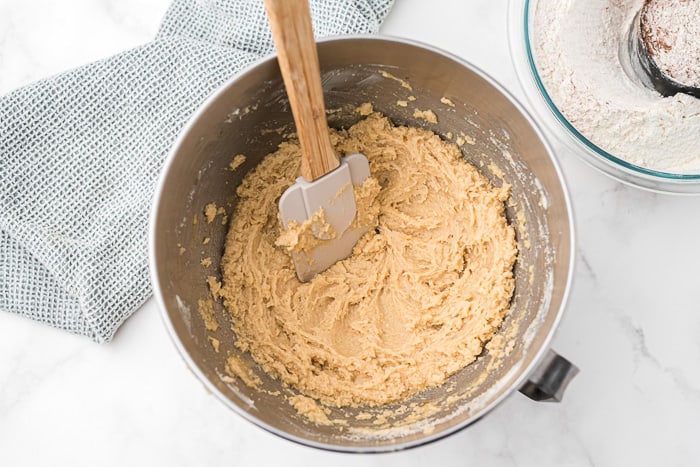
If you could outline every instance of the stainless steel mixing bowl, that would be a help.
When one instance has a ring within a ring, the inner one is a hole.
[[[165,165],[154,197],[150,231],[150,257],[153,287],[167,327],[176,346],[194,373],[224,404],[247,419],[276,434],[304,444],[333,450],[370,452],[394,450],[422,444],[454,432],[476,421],[517,388],[537,400],[557,400],[576,368],[547,349],[568,297],[574,257],[572,215],[561,172],[538,126],[509,93],[481,71],[458,58],[428,46],[401,39],[366,37],[349,37],[322,41],[318,46],[330,125],[344,128],[361,118],[353,109],[367,101],[398,124],[429,128],[449,140],[464,134],[463,156],[482,170],[497,186],[505,180],[512,185],[512,197],[507,207],[508,218],[517,229],[520,254],[515,268],[516,290],[511,310],[500,330],[510,352],[485,352],[475,362],[451,377],[443,386],[427,390],[408,401],[386,408],[331,408],[329,418],[346,420],[347,425],[319,426],[299,415],[286,399],[295,392],[263,373],[248,356],[236,350],[226,311],[216,302],[215,313],[221,325],[216,332],[208,332],[198,313],[198,301],[211,297],[205,277],[217,274],[227,228],[221,215],[209,224],[202,217],[206,205],[214,202],[232,216],[237,200],[235,191],[242,178],[267,154],[275,149],[293,123],[274,55],[242,71],[204,102],[175,143]],[[225,374],[225,359],[228,354],[238,355],[263,381],[257,390]],[[435,125],[413,117],[414,108],[433,110],[439,119]],[[238,152],[247,155],[245,165],[233,172],[228,165]],[[376,423],[377,418],[389,413],[390,428]],[[409,100],[409,95],[417,98],[405,107],[397,105],[397,100]],[[219,352],[214,351],[208,336],[219,339]],[[213,263],[204,268],[199,261],[208,257]],[[356,416],[361,412],[370,413],[370,419]]]

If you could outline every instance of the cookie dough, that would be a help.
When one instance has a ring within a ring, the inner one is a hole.
[[[332,132],[331,139],[340,155],[361,152],[369,158],[372,181],[378,186],[358,209],[370,231],[357,243],[352,255],[305,283],[298,282],[289,251],[277,241],[283,233],[278,214],[278,199],[299,174],[300,148],[296,141],[285,142],[245,177],[238,189],[239,202],[231,222],[222,263],[222,287],[219,293],[231,315],[237,348],[248,353],[270,375],[325,404],[336,406],[380,405],[401,400],[429,387],[442,384],[448,377],[476,359],[507,313],[514,288],[513,268],[517,253],[514,229],[506,222],[504,202],[510,194],[507,183],[497,188],[463,159],[459,149],[428,130],[394,126],[379,113],[372,113],[346,131]]]
[[[230,170],[233,171],[237,170],[240,166],[244,164],[246,160],[246,156],[242,154],[236,154],[232,160],[229,165]]]

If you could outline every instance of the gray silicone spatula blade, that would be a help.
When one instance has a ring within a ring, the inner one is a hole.
[[[369,163],[363,154],[353,154],[339,160],[330,141],[322,90],[318,57],[312,29],[308,0],[265,0],[281,72],[289,99],[302,151],[301,176],[281,197],[279,205],[281,218],[286,229],[293,221],[299,224],[319,213],[323,219],[323,226],[312,232],[320,240],[312,250],[296,252],[292,254],[298,278],[302,281],[308,281],[316,275],[350,254],[355,244],[367,229],[350,227],[357,213],[353,186],[360,185],[369,175]]]

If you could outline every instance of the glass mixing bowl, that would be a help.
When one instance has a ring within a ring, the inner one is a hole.
[[[531,47],[531,33],[534,23],[533,18],[537,5],[537,0],[509,0],[508,27],[511,55],[520,83],[531,106],[541,123],[563,143],[573,153],[587,163],[610,177],[627,184],[656,192],[682,194],[700,194],[700,173],[673,173],[654,170],[632,164],[602,149],[577,130],[560,111],[551,98],[537,70],[536,58]]]

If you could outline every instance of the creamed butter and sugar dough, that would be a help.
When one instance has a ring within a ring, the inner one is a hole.
[[[428,387],[439,385],[454,373],[474,361],[507,314],[514,288],[513,268],[517,253],[514,229],[506,222],[504,201],[510,196],[507,184],[497,189],[463,158],[458,147],[423,129],[395,126],[379,113],[372,113],[346,131],[332,132],[332,140],[339,154],[364,153],[370,161],[371,178],[355,191],[358,204],[358,223],[369,226],[369,231],[357,244],[352,254],[306,283],[298,282],[289,251],[294,243],[282,229],[278,216],[278,199],[299,174],[300,148],[296,142],[285,142],[247,175],[238,189],[239,202],[228,233],[222,265],[223,286],[220,293],[231,316],[238,348],[249,353],[266,372],[325,404],[337,406],[386,404],[404,399]]]

